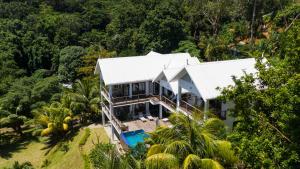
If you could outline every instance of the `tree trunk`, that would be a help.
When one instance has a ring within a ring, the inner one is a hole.
[[[253,29],[255,20],[256,10],[256,4],[257,0],[254,0],[253,8],[252,15],[251,25],[251,29],[250,32],[251,30],[250,40],[251,44],[253,44],[253,40],[254,30]]]

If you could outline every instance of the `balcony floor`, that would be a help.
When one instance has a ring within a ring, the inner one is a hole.
[[[144,122],[140,120],[129,121],[127,122],[123,122],[123,124],[125,124],[129,127],[128,130],[131,131],[142,129],[146,132],[151,132],[155,130],[156,128],[156,122],[157,116],[156,118],[155,116],[153,121],[151,121],[147,119],[147,120],[148,121]],[[171,123],[169,122],[163,122],[161,118],[159,121],[159,125],[162,126],[167,126],[167,127],[171,125]]]

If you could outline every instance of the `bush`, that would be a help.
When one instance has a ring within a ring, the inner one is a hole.
[[[81,146],[85,145],[86,142],[89,136],[90,136],[90,132],[91,132],[89,128],[87,128],[86,127],[85,132],[79,143],[79,146]]]
[[[65,143],[65,142],[61,144],[60,149],[60,150],[64,152],[68,152],[69,151],[69,147],[68,143]]]
[[[41,165],[42,168],[46,167],[50,165],[51,161],[47,159],[45,159],[42,163],[42,167]]]
[[[34,169],[34,168],[31,163],[27,161],[22,163],[20,163],[17,161],[15,161],[13,165],[11,166],[13,167],[5,168],[6,169]]]

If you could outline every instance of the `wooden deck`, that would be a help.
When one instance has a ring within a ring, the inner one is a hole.
[[[158,118],[154,117],[156,118],[152,121],[151,121],[147,119],[147,121],[145,122],[140,121],[142,120],[137,120],[126,122],[124,122],[122,123],[128,126],[128,131],[132,131],[142,129],[146,132],[151,132],[155,130],[157,126],[156,125],[156,119]],[[160,118],[159,123],[159,125],[162,126],[169,126],[172,124],[169,122],[163,122]]]

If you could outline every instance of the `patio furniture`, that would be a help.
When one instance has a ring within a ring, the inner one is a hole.
[[[170,120],[167,118],[163,118],[162,121],[164,122],[168,122]]]
[[[139,118],[141,121],[146,122],[147,120],[143,115],[142,113],[139,113]]]
[[[153,121],[155,119],[150,115],[145,116],[151,121]]]
[[[154,120],[153,115],[152,117],[150,113],[147,113],[146,117],[151,121],[153,121]]]

